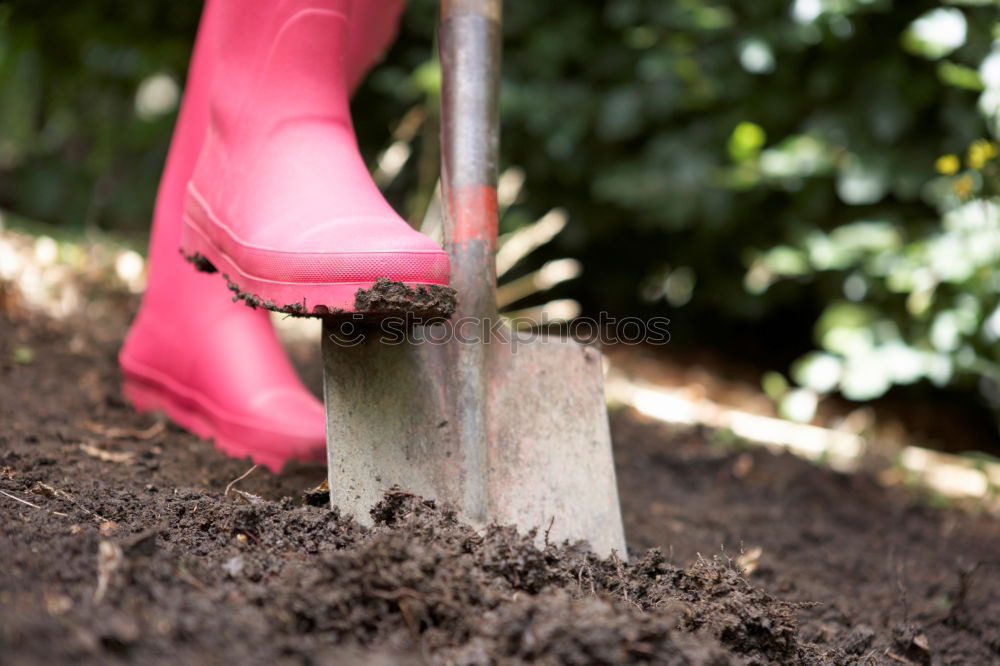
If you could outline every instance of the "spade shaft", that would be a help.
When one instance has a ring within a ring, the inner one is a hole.
[[[479,328],[497,315],[495,255],[498,223],[497,188],[499,125],[498,116],[501,0],[442,0],[439,39],[439,55],[443,73],[441,96],[442,187],[444,244],[451,258],[451,285],[460,295],[454,323],[457,328]],[[464,445],[465,508],[469,518],[477,523],[487,520],[487,453],[486,430],[488,348],[483,345],[455,345],[449,349],[449,382],[456,388],[455,432]]]

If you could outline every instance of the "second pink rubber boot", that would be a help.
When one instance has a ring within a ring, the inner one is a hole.
[[[355,0],[351,12],[348,33],[348,58],[347,69],[349,90],[353,92],[373,65],[381,58],[397,36],[401,16],[405,7],[405,0]]]
[[[409,227],[388,205],[373,182],[359,154],[348,107],[348,94],[353,81],[348,61],[352,7],[351,0],[221,0],[220,60],[214,73],[210,93],[211,120],[206,140],[187,192],[182,231],[182,249],[198,268],[221,271],[230,289],[251,305],[294,314],[322,314],[355,310],[356,291],[372,287],[379,277],[417,287],[440,289],[449,283],[449,256],[434,241]]]
[[[289,459],[322,460],[325,454],[325,412],[322,405],[303,385],[288,360],[265,311],[253,311],[232,302],[231,294],[219,280],[192,270],[179,253],[181,221],[185,192],[209,125],[208,87],[217,54],[217,35],[221,27],[217,2],[211,0],[204,11],[181,110],[157,197],[150,247],[148,284],[142,304],[118,357],[123,374],[123,394],[140,411],[164,411],[174,422],[204,438],[215,440],[216,446],[231,456],[247,456],[277,472]]]
[[[219,0],[209,0],[203,15],[180,114],[157,197],[149,255],[149,280],[141,307],[119,355],[125,396],[140,411],[162,411],[183,427],[206,439],[214,439],[220,450],[237,457],[247,456],[277,472],[289,459],[322,460],[325,455],[325,414],[321,403],[306,390],[292,368],[265,312],[235,305],[226,286],[217,279],[191,270],[179,253],[183,204],[187,187],[209,127],[209,85],[218,60],[224,19]],[[400,0],[363,2],[362,10],[351,15],[349,74],[353,87],[390,43],[403,5]]]

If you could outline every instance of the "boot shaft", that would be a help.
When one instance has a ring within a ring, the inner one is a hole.
[[[219,33],[214,41],[217,54],[210,91],[211,107],[211,131],[225,141],[244,141],[243,132],[250,131],[259,134],[285,122],[304,119],[350,124],[348,101],[348,25],[352,4],[350,0],[212,0],[217,4]]]

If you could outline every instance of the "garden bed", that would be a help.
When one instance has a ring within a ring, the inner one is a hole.
[[[119,395],[115,355],[126,322],[123,316],[59,322],[0,306],[0,662],[7,664],[122,663],[603,664],[1000,664],[1000,521],[976,510],[934,506],[920,490],[886,489],[865,475],[842,475],[787,455],[723,444],[707,430],[667,428],[621,410],[611,419],[631,562],[596,559],[578,548],[556,544],[537,551],[528,539],[502,527],[476,534],[446,510],[395,489],[374,509],[378,524],[371,531],[321,504],[322,467],[295,466],[279,477],[260,469],[225,491],[251,465],[226,458],[193,436],[131,411]]]

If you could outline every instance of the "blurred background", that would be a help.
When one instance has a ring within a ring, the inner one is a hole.
[[[1000,11],[995,0],[914,1],[868,0],[606,0],[574,3],[506,3],[501,192],[505,307],[527,317],[572,318],[580,313],[669,317],[670,345],[611,350],[610,397],[677,423],[708,424],[722,443],[744,438],[805,448],[819,430],[782,431],[778,423],[825,431],[813,457],[859,456],[852,441],[897,442],[894,455],[913,444],[956,453],[980,471],[1000,460],[1000,156]],[[25,0],[0,3],[0,279],[17,283],[21,302],[46,301],[54,317],[86,305],[100,281],[141,292],[145,243],[155,192],[176,114],[200,9],[195,2],[91,0],[83,4]],[[399,212],[415,222],[433,217],[438,174],[437,99],[440,83],[434,40],[437,2],[411,0],[398,42],[355,97],[357,131],[375,177]],[[982,491],[996,495],[996,482],[987,474]],[[764,419],[751,428],[732,413]]]

